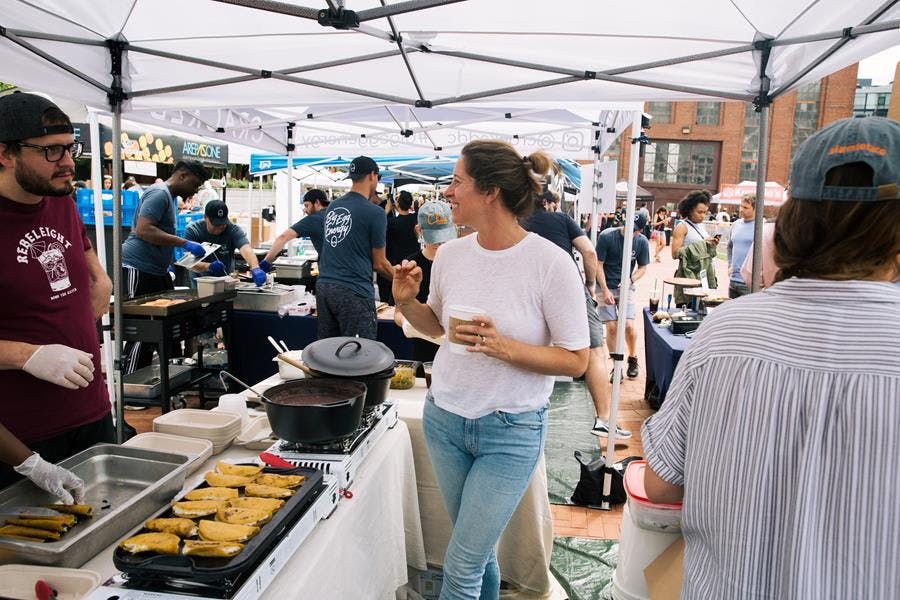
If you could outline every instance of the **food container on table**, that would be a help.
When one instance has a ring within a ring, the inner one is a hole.
[[[366,396],[366,386],[361,382],[338,379],[316,378],[307,378],[280,384],[266,390],[264,404],[273,433],[280,439],[295,443],[320,444],[333,442],[353,435],[359,429]]]
[[[394,375],[394,354],[387,346],[380,342],[364,338],[348,337],[333,337],[318,340],[307,345],[302,352],[303,361],[313,372],[314,377],[324,377],[360,381],[366,385],[366,408],[373,408],[387,400],[391,380]]]
[[[226,288],[226,280],[231,278],[226,276],[202,276],[200,277],[196,277],[195,280],[197,286],[198,296],[203,297],[224,292]]]
[[[277,312],[280,305],[292,302],[294,298],[294,293],[291,287],[278,284],[264,288],[258,287],[252,283],[242,283],[237,286],[237,295],[232,306],[236,310],[243,310],[267,312]]]
[[[306,375],[302,370],[282,360],[281,361],[276,355],[273,359],[276,363],[278,367],[279,377],[285,381],[304,378]],[[287,357],[297,362],[302,362],[302,351],[298,350],[293,350],[282,353]]]
[[[206,439],[213,443],[213,454],[217,454],[227,448],[231,443],[241,432],[241,419],[240,415],[219,411],[215,412],[197,409],[179,409],[156,417],[153,421],[153,431],[192,438]]]
[[[79,567],[167,503],[183,486],[189,460],[185,455],[109,444],[97,444],[57,464],[71,471],[85,482],[85,503],[94,506],[94,517],[81,519],[57,541],[39,543],[0,536],[0,564],[23,563],[69,567]],[[26,479],[0,490],[0,513],[8,506],[40,506],[57,502],[55,496],[39,488]]]
[[[412,360],[394,360],[394,374],[390,381],[390,389],[403,390],[411,389],[415,384],[416,373],[421,362]]]
[[[102,578],[100,574],[89,570],[18,564],[7,564],[0,567],[0,591],[4,598],[19,600],[33,600],[35,596],[35,584],[40,580],[45,581],[56,593],[55,600],[79,600],[84,598],[100,585]]]
[[[211,441],[204,439],[194,438],[155,432],[146,432],[137,435],[124,442],[122,446],[148,449],[185,455],[190,459],[187,467],[187,474],[194,473],[213,453],[213,445]]]
[[[644,474],[648,467],[646,461],[640,460],[630,462],[626,469],[624,479],[624,485],[627,495],[627,501],[630,514],[636,525],[646,530],[670,533],[681,532],[682,504],[657,504],[652,502],[647,498],[644,485]]]

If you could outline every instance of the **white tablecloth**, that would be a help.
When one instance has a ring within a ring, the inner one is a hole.
[[[406,425],[401,421],[381,439],[359,468],[351,488],[353,499],[343,499],[329,519],[320,521],[261,597],[266,599],[305,598],[321,600],[393,599],[397,589],[407,583],[407,565],[424,570],[426,566],[416,487],[416,479],[410,438]],[[219,460],[237,462],[255,457],[257,453],[233,447],[213,457],[186,482],[185,489],[193,489]],[[113,544],[83,567],[98,572],[106,579],[116,572],[112,562]]]
[[[515,584],[518,589],[501,592],[501,598],[534,599],[551,597],[551,577],[548,570],[552,551],[553,536],[552,519],[547,489],[545,461],[542,457],[522,500],[499,542],[497,555],[503,581]],[[416,379],[416,387],[409,390],[391,390],[390,397],[398,401],[399,417],[407,424],[412,443],[418,492],[419,507],[422,519],[422,531],[428,563],[437,566],[441,566],[452,529],[425,445],[422,428],[422,415],[426,390],[424,379]]]

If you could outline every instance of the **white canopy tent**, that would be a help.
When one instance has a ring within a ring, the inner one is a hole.
[[[900,0],[783,0],[777,3],[746,0],[697,0],[692,3],[573,0],[552,8],[536,0],[327,0],[314,7],[271,0],[105,0],[101,6],[90,0],[0,0],[0,78],[113,112],[113,139],[118,139],[122,112],[137,120],[165,121],[172,130],[204,130],[205,135],[290,155],[306,151],[305,135],[315,132],[334,136],[334,143],[397,137],[441,148],[439,108],[514,107],[502,116],[458,115],[456,131],[485,122],[515,122],[512,128],[538,135],[549,125],[557,125],[561,148],[569,126],[528,111],[586,107],[601,148],[623,130],[601,125],[595,102],[637,102],[708,97],[756,102],[760,110],[760,130],[767,131],[768,108],[774,98],[900,42]],[[760,136],[757,239],[761,238],[767,136]],[[632,143],[626,219],[633,219],[639,143]],[[611,412],[616,415],[625,322],[618,328],[616,373]],[[121,215],[116,210],[114,257],[119,265]],[[761,244],[755,245],[753,289],[757,289]],[[632,119],[633,142],[642,142],[640,118]],[[117,269],[115,311],[120,312],[121,278]],[[121,319],[116,319],[117,356],[121,356]],[[120,189],[121,172],[114,168],[114,190]],[[612,460],[614,439],[610,435],[607,457]],[[631,237],[626,238],[625,256],[631,255]],[[369,108],[382,115],[358,115]],[[330,153],[317,146],[311,154]],[[628,303],[626,288],[619,302]]]

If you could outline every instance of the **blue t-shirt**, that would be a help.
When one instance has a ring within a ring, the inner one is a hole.
[[[350,192],[330,204],[325,214],[324,241],[319,259],[319,281],[338,284],[348,288],[356,295],[366,298],[374,298],[372,253],[372,249],[385,247],[386,224],[387,220],[383,209],[371,203],[367,198],[356,192]]]
[[[306,216],[289,227],[300,237],[309,237],[317,253],[321,258],[323,244],[324,228],[326,209],[322,209],[315,213]]]
[[[207,242],[221,246],[213,254],[206,258],[204,262],[220,261],[224,264],[227,272],[231,273],[234,268],[234,251],[249,243],[245,233],[242,228],[233,223],[228,224],[221,235],[213,235],[208,231],[205,219],[190,223],[186,229],[184,238],[199,243]]]
[[[605,230],[599,235],[596,247],[597,257],[603,264],[604,274],[608,289],[613,290],[617,289],[621,282],[622,256],[625,241],[620,228],[616,227]],[[635,271],[636,266],[645,266],[650,263],[649,252],[649,242],[643,234],[636,234],[632,241],[631,274]]]
[[[132,267],[142,272],[155,275],[165,275],[173,261],[173,247],[155,245],[138,238],[135,232],[138,219],[142,216],[148,218],[161,230],[175,236],[175,223],[177,207],[176,202],[165,183],[159,183],[147,188],[141,197],[139,209],[135,215],[132,229],[122,248],[122,261],[124,266]]]
[[[732,223],[731,236],[729,243],[730,259],[729,269],[730,273],[730,281],[741,284],[745,284],[741,272],[741,268],[753,242],[754,236],[754,222],[740,219]]]
[[[561,212],[551,212],[544,210],[536,210],[522,225],[525,230],[532,232],[554,243],[571,255],[573,248],[573,240],[585,234],[570,216]]]

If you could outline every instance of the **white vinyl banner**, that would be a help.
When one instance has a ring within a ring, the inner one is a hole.
[[[593,202],[598,203],[598,213],[607,213],[615,211],[616,193],[615,187],[616,183],[616,176],[618,169],[616,160],[606,162],[597,162],[587,165],[581,165],[582,184],[578,198],[578,214],[590,214],[593,210]]]

